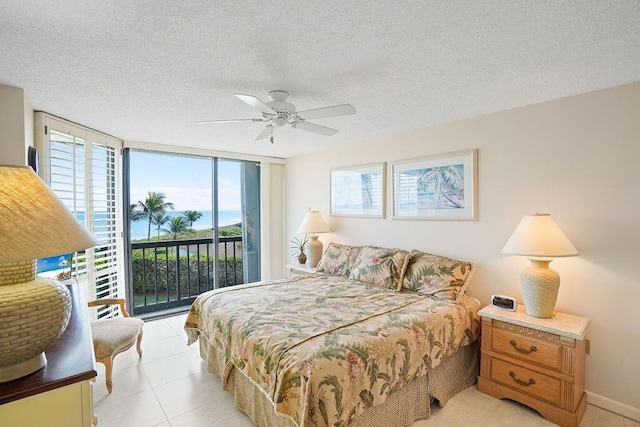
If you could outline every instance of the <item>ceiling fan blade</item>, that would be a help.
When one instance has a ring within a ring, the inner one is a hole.
[[[253,107],[264,113],[269,114],[275,114],[276,112],[271,108],[267,105],[254,96],[251,95],[235,94],[235,96],[244,102]]]
[[[356,114],[356,110],[352,105],[348,104],[342,104],[333,106],[301,111],[297,113],[298,117],[307,120],[312,120],[322,118],[341,116],[347,115]]]
[[[214,120],[196,121],[197,124],[202,124],[223,123],[232,123],[249,121],[254,122],[260,122],[264,120],[258,119],[229,119],[227,120]]]
[[[273,125],[267,125],[258,135],[255,139],[256,141],[259,140],[268,138],[272,133]]]
[[[291,125],[295,129],[299,129],[319,134],[327,136],[331,136],[337,133],[338,130],[323,126],[311,123],[305,122],[298,122]]]

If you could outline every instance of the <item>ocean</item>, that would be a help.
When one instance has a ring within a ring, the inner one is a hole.
[[[38,259],[38,273],[56,270],[60,269],[64,260],[69,258],[70,254]],[[240,223],[242,222],[242,218],[241,211],[236,210],[218,211],[218,222],[220,227]],[[146,239],[148,232],[148,220],[142,220],[131,223],[131,240],[142,239]],[[198,211],[203,215],[200,219],[192,224],[194,230],[212,229],[212,211]],[[173,217],[183,215],[183,211],[168,211],[166,216]],[[157,236],[157,231],[152,223],[151,236]],[[98,214],[96,220],[98,223],[100,214]]]
[[[233,210],[227,211],[218,211],[218,222],[220,227],[235,224],[242,222],[242,218],[241,211]],[[131,223],[131,240],[142,239],[146,239],[148,234],[148,220],[142,220]],[[212,217],[212,211],[198,211],[203,215],[198,221],[193,223],[193,229],[196,230],[211,229],[213,220]],[[183,215],[183,211],[168,211],[167,216],[171,218]],[[157,230],[152,223],[151,235],[152,237],[157,235]]]

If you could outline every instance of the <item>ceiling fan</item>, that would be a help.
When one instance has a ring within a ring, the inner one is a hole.
[[[268,93],[272,101],[265,103],[253,95],[235,94],[236,97],[251,106],[259,110],[262,114],[262,118],[197,121],[198,124],[224,123],[245,122],[245,121],[266,123],[265,127],[258,135],[255,140],[270,138],[271,143],[273,143],[273,130],[278,127],[289,125],[293,128],[328,136],[334,135],[338,130],[308,122],[310,120],[354,114],[357,112],[351,104],[344,104],[301,111],[297,111],[295,105],[286,101],[289,93],[282,90],[276,90]]]

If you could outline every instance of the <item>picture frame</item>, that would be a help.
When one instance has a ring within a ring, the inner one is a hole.
[[[392,163],[393,185],[393,219],[426,220],[459,220],[476,221],[478,216],[477,195],[477,149],[455,152]]]
[[[330,216],[373,218],[385,218],[386,191],[386,162],[330,169]]]

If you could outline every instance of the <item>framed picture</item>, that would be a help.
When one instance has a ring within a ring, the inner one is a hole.
[[[470,150],[393,163],[393,219],[440,220],[477,220],[477,150]]]
[[[385,163],[363,165],[333,169],[330,172],[330,192],[331,196],[330,207],[330,216],[339,216],[385,218],[385,195],[386,167]]]

